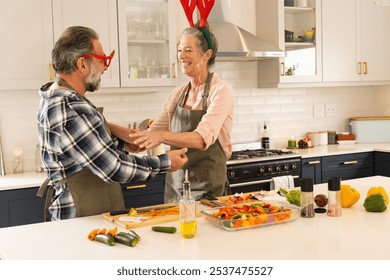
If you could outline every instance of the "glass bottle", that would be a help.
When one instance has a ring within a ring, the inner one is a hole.
[[[185,170],[185,179],[183,183],[183,198],[179,201],[180,217],[180,232],[184,238],[189,239],[195,237],[197,233],[196,211],[196,207],[195,200],[191,196],[191,190],[190,183],[188,179],[188,170]]]
[[[15,157],[13,161],[13,173],[15,174],[19,173],[23,173],[23,161],[21,157],[23,154],[23,149],[21,148],[15,148],[13,151],[13,153]]]
[[[340,183],[340,178],[334,177],[330,178],[328,178],[328,206],[327,215],[333,217],[338,217],[342,215],[341,204],[341,192],[340,187],[341,181]]]
[[[261,139],[261,145],[263,149],[270,149],[270,138],[269,140],[270,135],[268,121],[264,121],[263,128],[263,137]]]
[[[311,178],[302,178],[301,181],[301,210],[300,215],[301,217],[310,218],[315,216],[314,207],[313,185],[313,179]]]

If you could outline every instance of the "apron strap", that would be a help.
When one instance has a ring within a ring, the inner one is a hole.
[[[51,183],[50,185],[48,184],[52,181],[48,178],[47,178],[38,189],[37,196],[42,198],[46,192],[45,204],[44,209],[44,221],[46,222],[51,221],[51,215],[49,211],[49,208],[52,202],[52,198],[53,198],[55,192],[54,187]],[[65,178],[61,180],[56,184],[61,184],[66,182],[66,178]]]

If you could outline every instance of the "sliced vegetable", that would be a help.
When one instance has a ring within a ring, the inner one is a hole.
[[[103,229],[99,229],[97,233],[98,234],[106,234],[106,230],[107,232],[106,228],[101,228]]]
[[[138,239],[132,235],[126,234],[128,233],[120,232],[114,236],[114,238],[115,242],[126,245],[131,247],[135,247],[138,242]]]
[[[100,229],[95,229],[91,231],[88,235],[88,239],[92,241],[94,240],[99,230]]]
[[[175,233],[177,231],[176,227],[159,226],[153,226],[152,229],[153,231],[167,233]]]
[[[115,245],[115,240],[112,236],[103,234],[97,234],[94,239],[95,240],[103,243],[107,245],[111,246]]]
[[[118,230],[116,226],[115,228],[111,229],[106,232],[106,235],[109,235],[113,237],[117,234],[117,230]]]
[[[128,233],[133,235],[134,236],[139,240],[141,239],[139,235],[133,230],[129,230],[129,232]]]

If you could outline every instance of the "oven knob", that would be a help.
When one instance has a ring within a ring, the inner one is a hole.
[[[294,170],[298,169],[297,168],[296,164],[294,164],[290,167]]]
[[[260,174],[266,173],[265,172],[265,171],[264,167],[261,167],[259,170]]]
[[[235,171],[234,170],[230,170],[229,172],[228,170],[228,177],[232,179],[233,178],[235,177]]]
[[[270,173],[272,173],[273,170],[272,167],[270,167],[266,170]]]
[[[285,171],[288,171],[289,170],[289,166],[287,165],[285,165],[284,168]]]
[[[281,170],[281,167],[279,166],[278,166],[274,169],[278,172],[282,171]]]

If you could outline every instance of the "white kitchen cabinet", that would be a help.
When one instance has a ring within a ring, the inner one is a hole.
[[[272,43],[286,52],[286,57],[278,59],[263,59],[258,62],[259,82],[259,87],[284,87],[292,84],[311,83],[321,82],[322,78],[321,49],[321,0],[308,0],[308,7],[284,7],[284,0],[258,0],[256,3],[256,34],[260,37]],[[314,38],[309,38],[304,36],[304,30],[314,30]],[[293,32],[293,38],[285,38],[285,31]]]
[[[53,35],[51,9],[51,0],[27,0],[9,1],[1,0],[0,19],[1,19],[0,34],[2,41],[0,45],[0,52],[2,55],[2,66],[0,70],[0,90],[33,89],[37,90],[45,83],[49,80],[50,74],[51,52],[53,45]]]
[[[388,29],[390,25],[390,7],[376,6],[372,0],[327,0],[322,2],[322,14],[323,64],[323,81],[326,82],[377,82],[390,81],[390,68],[388,64],[390,60],[390,33]]]
[[[176,82],[177,61],[176,56],[177,51],[176,47],[175,20],[175,14],[176,8],[174,0],[118,0],[118,26],[119,34],[121,87],[128,87],[174,86]]]
[[[93,29],[98,33],[100,41],[106,54],[110,54],[113,49],[117,52],[109,67],[102,77],[102,88],[107,87],[120,87],[119,68],[119,64],[120,54],[118,46],[117,10],[116,1],[108,0],[85,0],[81,1],[77,0],[52,0],[53,8],[54,40],[55,41],[59,38],[64,30],[70,26],[77,25],[87,26]]]

